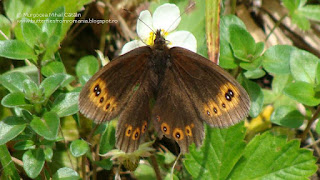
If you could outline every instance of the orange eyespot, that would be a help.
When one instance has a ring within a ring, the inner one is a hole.
[[[129,126],[127,127],[125,135],[129,137],[131,136],[132,132],[132,126],[131,125],[127,125]]]
[[[193,128],[194,128],[194,123],[191,123],[190,127]]]
[[[140,135],[140,129],[141,128],[137,127],[132,134],[132,139],[135,140],[139,139]]]
[[[160,116],[156,116],[157,123],[158,122],[160,122]]]
[[[192,137],[192,130],[190,126],[188,124],[185,128],[185,132],[187,136]]]
[[[164,134],[169,135],[170,133],[170,128],[168,124],[166,123],[162,123],[161,126],[161,130]]]
[[[145,120],[142,126],[141,132],[144,133],[146,132],[147,128],[147,122]]]
[[[175,140],[180,140],[184,139],[184,135],[182,130],[179,128],[175,128],[173,131],[173,136]]]

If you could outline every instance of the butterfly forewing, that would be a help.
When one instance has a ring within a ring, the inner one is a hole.
[[[98,72],[86,83],[81,92],[79,98],[79,108],[81,113],[98,123],[108,121],[116,117],[123,110],[131,96],[136,92],[135,89],[141,83],[143,75],[147,70],[148,57],[151,52],[150,47],[142,47],[137,49],[115,59],[105,66]]]
[[[170,53],[172,64],[172,68],[176,75],[176,77],[179,81],[183,91],[180,93],[186,93],[190,99],[200,118],[212,126],[219,127],[224,127],[232,125],[243,119],[248,113],[250,106],[250,100],[247,93],[235,79],[220,67],[201,56],[188,50],[178,47],[170,48]]]

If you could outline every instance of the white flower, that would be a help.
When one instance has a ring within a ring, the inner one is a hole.
[[[152,46],[154,42],[155,32],[160,29],[165,39],[169,42],[168,47],[170,48],[176,46],[182,47],[190,50],[196,53],[197,45],[196,39],[193,34],[187,31],[181,31],[171,32],[176,29],[181,20],[179,8],[173,4],[166,3],[158,7],[155,11],[152,17],[148,10],[145,10],[140,13],[139,18],[137,24],[137,33],[140,39],[141,40],[134,40],[129,42],[125,44],[122,50],[121,54],[128,52],[136,48],[143,46],[148,45]]]

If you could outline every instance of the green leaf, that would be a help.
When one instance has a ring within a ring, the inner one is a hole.
[[[244,72],[245,77],[248,79],[257,79],[262,77],[266,74],[265,71],[259,68],[249,71]]]
[[[229,42],[228,42],[225,40],[221,39],[220,42],[220,51],[219,66],[220,66],[225,69],[233,69],[237,67],[238,66],[236,62],[236,60],[234,56],[231,48]]]
[[[27,79],[23,81],[24,90],[25,96],[25,98],[33,103],[38,102],[39,102],[43,99],[42,98],[43,93],[42,92],[39,88],[37,84],[33,81],[29,79]]]
[[[55,100],[53,104],[52,111],[56,112],[60,118],[61,117],[68,116],[76,113],[79,111],[78,106],[78,100],[79,92],[69,92],[71,93],[60,94]]]
[[[285,75],[278,75],[274,76],[272,83],[272,89],[275,93],[280,94],[284,93],[283,92],[283,90],[287,85],[288,83],[292,82],[292,78],[291,75],[287,74]]]
[[[295,80],[298,81],[303,81],[311,84],[315,84],[316,73],[318,64],[320,60],[317,57],[310,53],[306,51],[302,50],[298,50],[293,52],[291,57],[292,57],[290,61],[290,67],[291,73]]]
[[[83,140],[76,140],[72,142],[70,146],[70,150],[72,155],[76,157],[79,157],[83,155],[89,150],[89,146],[87,142]]]
[[[28,13],[32,8],[36,6],[44,0],[27,0],[29,1],[21,0],[16,0],[12,1],[4,1],[4,6],[6,14],[13,23],[15,21],[21,17],[30,15],[32,15]]]
[[[282,0],[284,6],[291,12],[293,12],[297,9],[298,9],[300,2],[300,0]]]
[[[17,142],[14,146],[14,149],[18,150],[22,150],[35,149],[35,145],[33,141],[31,140],[25,140]]]
[[[296,81],[296,82],[289,84],[288,85],[284,90],[284,93],[293,99],[303,104],[310,106],[315,106],[319,104],[320,102],[320,95],[318,91],[317,94],[314,90],[314,86],[311,84],[304,82],[300,81]]]
[[[319,135],[320,133],[320,122],[319,124],[320,121],[318,121],[316,125],[316,131]]]
[[[65,75],[63,74],[55,74],[51,76],[43,80],[43,81],[40,86],[40,88],[43,88],[44,90],[45,97],[48,98],[59,88],[65,77]]]
[[[36,45],[40,43],[39,40],[39,36],[42,33],[40,27],[32,22],[22,22],[21,25],[22,33],[25,41],[29,46],[33,48]],[[21,20],[29,20],[25,18]]]
[[[22,83],[20,83],[26,80],[27,79],[31,79],[26,74],[19,72],[9,72],[0,76],[0,83],[7,89],[11,92],[23,92],[24,88]]]
[[[251,101],[251,105],[249,113],[251,117],[257,117],[259,114],[261,112],[264,100],[263,92],[262,91],[260,86],[254,82],[246,79],[243,79],[245,80],[241,83],[242,85],[246,90],[249,96]]]
[[[113,164],[112,159],[111,161],[109,157],[108,159],[103,159],[99,161],[94,161],[93,163],[104,169],[109,170],[112,168]]]
[[[252,59],[254,55],[256,47],[255,46],[255,41],[248,31],[245,29],[237,25],[231,25],[229,30],[230,38],[230,44],[231,46],[235,57],[241,60],[246,62],[250,62]]]
[[[229,29],[232,25],[236,25],[240,27],[241,28],[246,29],[246,27],[242,20],[236,16],[234,15],[226,15],[221,17],[220,27],[221,32],[220,37],[221,35],[221,39],[225,39],[228,42],[230,42],[230,33]]]
[[[306,149],[300,148],[300,144],[298,140],[293,140],[286,143],[286,137],[282,136],[274,136],[269,131],[260,135],[255,136],[246,147],[242,157],[238,162],[230,175],[228,179],[244,180],[251,179],[308,179],[308,177],[315,173],[317,169],[316,160],[313,156],[311,151]]]
[[[63,63],[58,61],[53,61],[46,64],[46,65],[41,68],[41,72],[44,76],[48,77],[53,75],[56,74],[61,74],[59,73],[65,74],[66,72],[65,68]]]
[[[36,59],[37,57],[34,52],[33,49],[24,42],[19,40],[3,40],[5,41],[0,41],[0,56],[12,59],[20,60],[29,59]]]
[[[300,127],[303,123],[304,119],[304,117],[295,107],[289,106],[280,106],[274,110],[270,118],[271,122],[279,125],[291,128],[296,128]]]
[[[23,155],[22,159],[23,163],[23,167],[25,171],[30,178],[36,178],[40,173],[43,167],[45,161],[45,157],[43,149],[39,148],[40,149],[30,150],[26,151]]]
[[[317,5],[307,5],[303,7],[298,10],[300,14],[309,19],[316,21],[320,21],[320,6],[319,4]]]
[[[53,156],[53,151],[51,147],[47,147],[44,149],[45,157],[46,162],[47,161],[51,161]]]
[[[31,128],[38,134],[44,137],[45,139],[50,140],[56,140],[60,123],[60,120],[58,116],[55,112],[48,112],[44,113],[44,114],[42,118],[41,118],[34,116],[33,115],[33,119],[30,124]]]
[[[237,17],[233,15],[227,15],[221,17],[220,26],[220,52],[219,65],[224,68],[227,69],[233,69],[237,67],[238,66],[236,60],[234,56],[229,42],[230,42],[229,26],[233,25],[234,24],[239,26],[243,28],[244,29],[246,28],[243,22]]]
[[[177,32],[179,30],[187,30],[192,33],[195,37],[197,41],[197,53],[201,54],[202,56],[207,57],[207,48],[208,47],[203,45],[206,44],[206,35],[205,36],[206,31],[205,26],[205,7],[206,7],[205,3],[201,0],[195,0],[195,7],[194,9],[190,8],[188,15],[182,15],[182,17],[178,27],[176,28]],[[179,8],[181,13],[185,11],[185,9],[189,7],[191,5],[186,1],[176,1],[175,3]],[[194,23],[189,23],[192,22]]]
[[[240,65],[240,67],[246,70],[247,70],[251,71],[256,69],[260,67],[262,62],[262,58],[261,57],[254,59],[253,60],[252,58],[250,62],[242,61],[241,61],[239,65]]]
[[[287,45],[276,45],[271,47],[263,54],[262,59],[263,62],[262,63],[267,72],[274,74],[289,74],[290,72],[290,60],[292,56],[292,53],[298,49],[294,47]]]
[[[76,66],[76,73],[78,77],[80,77],[84,75],[88,75],[93,76],[99,69],[99,64],[97,58],[96,58],[93,56],[85,56],[80,59]]]
[[[15,164],[12,160],[12,158],[10,152],[8,150],[6,145],[4,144],[2,145],[0,145],[0,152],[1,156],[0,161],[1,163],[3,168],[2,169],[1,176],[7,178],[5,179],[16,180],[20,180],[20,177],[18,172],[15,166]]]
[[[64,17],[65,9],[62,5],[61,7],[59,7],[52,12],[53,16],[48,17],[45,22],[42,26],[42,31],[46,33],[47,34],[49,39],[53,36],[55,36],[60,37],[62,29],[62,21]],[[59,39],[60,38],[56,39],[59,40]]]
[[[242,122],[237,125],[222,129],[217,128],[211,129],[206,126],[207,128],[206,136],[203,144],[199,151],[197,150],[194,144],[190,147],[190,153],[185,155],[185,159],[183,163],[187,170],[192,176],[195,179],[226,179],[232,170],[234,166],[240,158],[245,147],[244,136],[245,138],[245,130]]]
[[[63,167],[63,168],[58,169],[58,171],[53,175],[52,180],[76,180],[80,179],[80,178],[77,172],[72,169],[67,167]]]
[[[115,127],[110,123],[108,123],[106,128],[100,139],[100,143],[99,154],[105,154],[110,151],[110,150],[114,148],[115,144]]]
[[[309,30],[311,26],[311,25],[307,18],[306,18],[301,14],[293,14],[291,18],[292,18],[292,21],[295,25],[296,23],[298,27],[303,30]]]
[[[1,30],[5,36],[4,37],[1,33],[0,38],[0,40],[6,40],[6,36],[7,38],[11,37],[11,23],[4,15],[0,14],[0,28]]]
[[[21,118],[16,116],[10,116],[5,118],[1,121],[0,122],[0,145],[4,144],[11,140],[17,136],[24,130],[26,126],[26,122]]]
[[[155,171],[154,170],[151,165],[145,164],[139,164],[139,166],[137,168],[134,172],[135,177],[138,179],[145,180],[156,179]]]
[[[264,42],[259,42],[257,43],[256,43],[255,47],[254,58],[255,58],[259,57],[264,50],[265,45]]]
[[[16,107],[28,107],[32,105],[26,103],[25,98],[25,97],[24,93],[20,92],[13,92],[15,93],[10,93],[3,98],[1,102],[1,103],[3,106],[11,108]]]

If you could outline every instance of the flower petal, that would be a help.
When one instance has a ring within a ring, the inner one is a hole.
[[[153,30],[152,21],[153,21],[150,13],[148,10],[145,10],[140,13],[139,18],[137,21],[137,33],[140,38],[144,41],[149,38],[150,34]]]
[[[167,3],[160,6],[154,11],[153,16],[153,26],[156,30],[161,29],[162,29],[167,32],[169,32],[173,31],[177,27],[181,20],[180,11],[178,7],[176,5]]]
[[[170,42],[168,46],[171,47],[177,46],[182,47],[184,48],[192,51],[195,52],[197,51],[197,43],[196,39],[193,34],[187,31],[178,31],[171,33],[166,37],[166,41],[167,40]]]
[[[132,50],[145,45],[144,43],[139,40],[134,40],[129,42],[124,45],[121,51],[121,55],[126,53]]]

